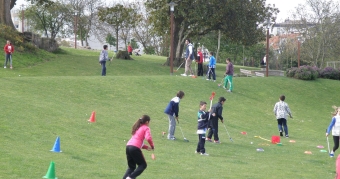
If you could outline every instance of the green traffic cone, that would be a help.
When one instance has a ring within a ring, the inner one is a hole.
[[[57,177],[55,175],[55,165],[53,161],[51,161],[49,168],[46,174],[43,178],[52,179],[57,179]]]

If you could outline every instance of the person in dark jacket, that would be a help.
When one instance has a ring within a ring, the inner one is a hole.
[[[214,142],[216,143],[220,143],[218,135],[218,120],[220,119],[222,123],[224,122],[223,120],[222,113],[223,109],[223,105],[226,100],[224,97],[220,97],[218,101],[218,103],[214,104],[211,108],[211,112],[210,119],[209,123],[208,128],[210,128],[208,135],[206,139],[207,141],[212,142],[211,137],[212,139],[212,135],[214,135]]]
[[[200,108],[197,115],[198,121],[197,132],[199,140],[198,143],[195,153],[199,153],[202,155],[210,155],[205,152],[205,147],[206,131],[208,123],[209,117],[209,112],[205,112],[207,103],[203,101],[201,101],[200,104]]]
[[[168,115],[169,123],[169,127],[168,134],[167,138],[170,140],[174,140],[176,139],[174,136],[176,125],[176,119],[179,124],[178,114],[179,112],[179,106],[180,98],[181,100],[184,96],[184,92],[182,91],[178,91],[176,97],[172,98],[170,102],[168,104],[164,111],[164,113]]]

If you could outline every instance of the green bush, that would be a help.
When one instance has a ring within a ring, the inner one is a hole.
[[[340,71],[337,69],[332,68],[334,67],[327,67],[325,68],[321,71],[320,76],[322,78],[330,79],[339,80],[340,78]]]
[[[306,66],[302,66],[298,68],[295,67],[287,70],[286,74],[288,78],[289,77],[304,80],[316,80],[319,76],[319,69],[316,67]]]
[[[0,37],[6,40],[10,40],[13,45],[14,45],[16,50],[20,52],[26,51],[29,52],[34,52],[38,49],[32,44],[24,41],[24,39],[23,35],[18,32],[19,31],[14,30],[10,27],[2,24],[0,24]]]

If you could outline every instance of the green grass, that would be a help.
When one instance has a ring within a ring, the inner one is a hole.
[[[48,58],[44,61],[40,54],[32,60],[34,65],[20,65],[19,61],[33,56],[29,53],[13,54],[14,69],[0,69],[0,97],[2,102],[0,132],[0,178],[18,179],[40,178],[46,174],[50,161],[54,161],[56,166],[56,176],[61,179],[66,178],[82,179],[111,178],[122,178],[127,166],[125,156],[125,145],[130,136],[131,128],[136,119],[145,113],[151,116],[151,129],[155,145],[156,161],[151,160],[151,152],[143,151],[149,166],[139,178],[151,179],[238,178],[260,179],[267,178],[318,178],[329,179],[335,176],[335,158],[331,158],[325,153],[321,153],[316,146],[323,145],[327,149],[325,130],[331,119],[332,105],[338,105],[337,98],[340,85],[338,81],[319,79],[315,81],[304,81],[280,77],[261,78],[257,77],[234,77],[235,90],[231,95],[218,87],[225,65],[217,66],[217,83],[195,78],[170,76],[169,67],[161,65],[167,60],[163,57],[143,55],[139,57],[133,56],[135,60],[129,61],[115,59],[107,68],[107,77],[100,76],[101,67],[98,63],[98,51],[75,50],[64,48],[56,54],[47,54]],[[207,157],[194,154],[197,143],[196,127],[197,123],[196,115],[199,101],[204,100],[208,102],[212,91],[216,91],[216,98],[222,96],[227,98],[223,112],[227,128],[234,142],[230,141],[224,127],[220,124],[219,133],[222,144],[206,143]],[[278,134],[276,121],[272,109],[281,94],[286,94],[286,102],[290,105],[294,118],[288,120],[291,139],[282,138],[283,146],[272,145],[266,141],[253,137],[258,136],[269,139]],[[180,105],[180,124],[189,143],[184,142],[178,128],[175,134],[179,140],[169,141],[162,137],[162,131],[167,132],[168,122],[163,110],[169,101],[180,89],[186,93]],[[62,153],[50,152],[57,136],[60,136]],[[96,111],[96,123],[87,123],[92,111]],[[303,154],[306,150],[313,151],[312,155]],[[265,152],[256,152],[256,148],[263,148]],[[235,72],[239,71],[240,66],[235,66]],[[242,135],[241,131],[246,131],[248,135]],[[177,75],[182,73],[184,69],[180,69]],[[293,139],[297,143],[289,143]]]

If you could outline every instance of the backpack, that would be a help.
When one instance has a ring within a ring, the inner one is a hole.
[[[193,47],[195,46],[192,46],[192,50],[193,50],[192,54],[194,58],[193,59],[193,60],[197,60],[197,52],[195,48]],[[198,60],[199,62],[199,59]]]

